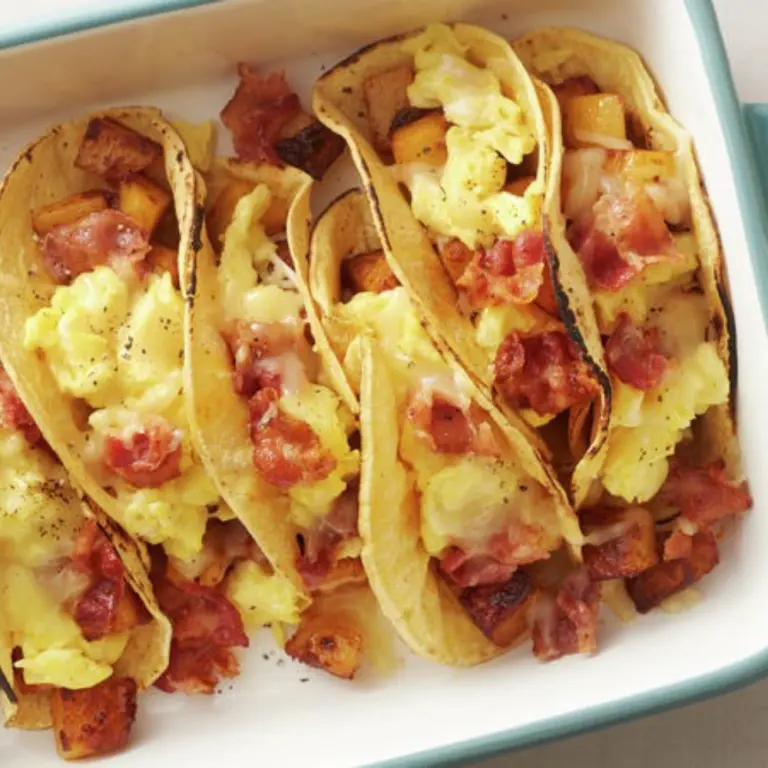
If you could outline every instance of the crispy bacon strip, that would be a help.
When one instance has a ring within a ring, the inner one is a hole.
[[[752,507],[752,499],[745,484],[736,484],[730,480],[722,463],[715,463],[705,468],[690,468],[675,461],[661,492],[665,501],[679,508],[685,518],[698,525],[704,526],[741,513]]]
[[[660,337],[657,329],[638,329],[627,314],[622,313],[615,329],[605,346],[606,357],[610,370],[623,382],[640,390],[647,391],[655,388],[660,384],[670,364],[670,360],[660,352]]]
[[[301,106],[298,96],[292,92],[282,72],[274,72],[263,75],[248,65],[241,63],[238,67],[239,83],[234,95],[221,112],[220,116],[223,123],[232,133],[235,150],[239,158],[244,160],[275,165],[283,165],[276,149],[276,143],[283,128],[301,113]]]
[[[524,231],[513,240],[499,240],[491,248],[476,251],[471,261],[457,282],[457,286],[464,289],[472,306],[476,308],[505,305],[509,303],[526,304],[535,300],[543,283],[546,259],[546,250],[543,232]]]
[[[21,432],[29,445],[33,447],[42,442],[42,436],[39,429],[19,397],[11,380],[4,368],[0,365],[0,424],[3,428]]]
[[[323,448],[317,435],[309,425],[281,411],[278,404],[280,394],[276,389],[268,388],[259,391],[249,400],[251,435],[253,446],[253,463],[263,478],[280,489],[287,490],[297,485],[311,485],[325,478],[336,468],[335,458]]]
[[[153,555],[152,580],[160,607],[172,622],[173,632],[169,665],[155,685],[165,692],[182,691],[186,693],[212,694],[221,677],[230,678],[238,675],[239,665],[231,650],[235,647],[248,647],[249,643],[240,615],[237,610],[217,588],[204,587],[167,569],[165,558],[160,552]]]
[[[44,263],[52,278],[59,284],[67,284],[79,275],[92,270],[101,265],[108,265],[119,268],[123,265],[131,265],[135,268],[150,251],[149,236],[129,216],[117,210],[105,209],[88,215],[75,223],[57,226],[44,237],[40,245]]]
[[[497,455],[500,451],[495,435],[486,415],[474,403],[467,409],[450,402],[447,398],[432,390],[420,390],[411,399],[407,412],[407,417],[419,436],[423,438],[434,452],[449,454],[462,454]]]
[[[677,257],[674,241],[662,214],[647,194],[640,189],[633,189],[626,195],[605,194],[595,203],[591,216],[573,223],[569,231],[569,241],[582,260],[591,287],[616,292],[629,283],[649,264],[665,259]]]
[[[594,653],[597,648],[597,628],[600,594],[599,585],[591,581],[585,570],[579,570],[567,576],[554,599],[549,596],[541,597],[534,611],[532,632],[533,636],[534,654],[542,661],[554,660],[566,655],[580,653]]]
[[[298,569],[308,589],[316,589],[326,578],[334,566],[338,549],[342,543],[358,535],[358,516],[359,484],[357,478],[349,483],[346,489],[335,501],[330,513],[319,520],[315,527],[302,533],[302,551],[297,564]]]
[[[585,363],[581,360],[577,347],[563,332],[551,331],[528,337],[522,337],[514,332],[509,334],[499,348],[494,365],[496,384],[504,396],[521,408],[531,408],[540,414],[557,414],[578,403],[591,399],[597,393],[597,385],[591,377]]]
[[[103,462],[106,468],[137,488],[157,488],[179,476],[182,451],[182,439],[181,431],[174,428],[165,418],[154,416],[146,421],[140,429],[129,430],[121,434],[109,434],[105,437],[103,449]]]

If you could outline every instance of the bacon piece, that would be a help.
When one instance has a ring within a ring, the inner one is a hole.
[[[693,552],[693,539],[691,535],[684,533],[681,529],[676,529],[663,543],[663,561],[671,561],[690,558]]]
[[[618,291],[627,284],[649,264],[665,259],[677,258],[674,241],[662,214],[647,194],[640,189],[633,189],[626,195],[605,194],[594,204],[591,216],[574,223],[569,232],[569,241],[583,263],[590,285],[595,288],[611,291]]]
[[[688,552],[684,558],[663,561],[626,582],[627,591],[639,613],[646,613],[661,604],[664,600],[696,583],[713,569],[720,562],[716,538],[710,530],[701,531],[690,537],[690,542],[683,546],[680,541],[673,541],[670,547],[670,554]],[[662,549],[667,553],[666,542],[662,542]]]
[[[597,648],[597,629],[600,595],[599,585],[591,581],[583,569],[567,576],[560,588],[555,599],[548,596],[541,597],[533,613],[533,625],[532,629],[534,652],[537,658],[543,661],[555,660],[565,655],[580,653],[594,653]]]
[[[133,679],[113,676],[96,685],[80,690],[57,688],[52,692],[51,705],[51,718],[59,755],[66,760],[71,760],[104,755],[117,751],[127,744],[137,711],[137,685]]]
[[[506,337],[499,348],[494,364],[496,384],[504,396],[519,407],[531,408],[540,414],[557,414],[576,404],[593,398],[597,391],[597,386],[591,377],[587,366],[580,358],[578,348],[563,332],[551,331],[524,338],[513,331]]]
[[[526,632],[528,611],[532,603],[534,594],[529,576],[523,571],[517,570],[506,582],[467,588],[460,593],[459,600],[479,629],[493,642],[502,647],[509,646],[517,640]]]
[[[498,455],[500,449],[488,418],[481,409],[473,403],[467,408],[459,407],[432,389],[419,391],[411,400],[407,412],[407,417],[419,436],[425,440],[435,452],[455,455],[472,453],[480,455]]]
[[[315,180],[320,181],[333,163],[339,158],[346,148],[346,144],[343,138],[315,119],[293,136],[277,140],[274,145],[277,156],[286,164],[303,170]]]
[[[453,238],[445,243],[440,250],[439,255],[445,269],[453,282],[457,284],[460,279],[469,265],[473,260],[474,252],[460,240]]]
[[[649,511],[640,507],[626,509],[617,509],[607,508],[586,510],[580,517],[583,532],[588,537],[599,542],[583,546],[583,560],[591,579],[595,581],[635,576],[658,563],[654,519]]]
[[[125,580],[125,568],[115,548],[95,521],[89,518],[77,533],[71,558],[75,569],[89,576],[90,584],[74,605],[73,616],[80,627],[86,640],[97,640],[107,635],[127,630],[147,620],[146,612]]]
[[[752,500],[745,484],[736,484],[730,480],[722,463],[718,462],[704,468],[693,468],[674,462],[665,484],[660,493],[665,501],[679,509],[685,518],[698,525],[706,525],[743,512],[752,507]]]
[[[474,546],[470,552],[458,545],[450,546],[441,557],[440,568],[452,582],[462,587],[472,587],[506,582],[519,567],[549,558],[550,552],[546,531],[536,526],[522,523],[512,520],[506,530],[491,535],[485,546],[480,548]]]
[[[239,321],[223,334],[232,354],[234,366],[233,380],[235,391],[246,398],[252,398],[260,389],[269,388],[281,391],[282,383],[280,358],[296,351],[301,329],[298,325],[286,323],[258,324],[248,324]],[[294,366],[300,365],[300,360],[293,359]]]
[[[41,443],[43,439],[39,429],[19,397],[11,380],[4,368],[0,365],[0,426],[7,429],[21,432],[29,445],[33,447]]]
[[[655,388],[660,384],[669,366],[670,360],[659,351],[660,339],[658,329],[638,329],[627,314],[621,313],[618,324],[605,346],[606,357],[610,370],[623,382],[640,390],[647,391]]]
[[[243,160],[276,165],[283,165],[276,151],[276,143],[283,128],[301,113],[301,106],[298,96],[292,92],[282,72],[274,72],[263,75],[247,64],[241,63],[238,67],[239,83],[234,95],[220,113],[221,121],[232,132],[234,148],[239,158]]]
[[[278,405],[280,394],[276,389],[269,388],[258,391],[249,402],[251,433],[254,465],[265,480],[280,489],[287,490],[298,485],[311,485],[324,479],[335,469],[336,461],[332,455],[322,447],[318,436],[309,425],[281,411]]]
[[[472,306],[476,308],[505,305],[510,303],[521,304],[531,303],[536,299],[545,277],[546,250],[543,232],[529,231],[521,232],[513,241],[499,240],[489,249],[476,251],[472,260],[457,281],[457,285],[464,289]]]
[[[104,441],[103,454],[103,462],[106,468],[136,488],[158,488],[180,475],[180,464],[182,452],[182,439],[181,431],[175,428],[163,417],[155,416],[148,419],[139,429],[127,429],[121,434],[107,434]]]
[[[231,650],[235,647],[248,647],[249,643],[240,615],[237,610],[217,588],[205,587],[184,578],[166,567],[165,556],[156,552],[153,558],[152,580],[160,607],[173,624],[173,635],[169,665],[155,685],[166,693],[180,692],[212,694],[221,677],[230,678],[238,675],[239,665]]]
[[[59,284],[67,284],[79,275],[92,270],[101,265],[108,265],[119,270],[126,265],[136,267],[149,254],[150,247],[148,234],[140,228],[134,220],[120,211],[109,209],[89,214],[75,223],[57,226],[44,237],[40,245],[44,263],[52,278]]]
[[[320,519],[313,528],[302,533],[302,551],[297,563],[297,567],[308,589],[315,589],[324,581],[334,566],[338,549],[342,543],[358,535],[359,487],[359,479],[355,478],[349,482],[346,489],[335,501],[329,514]]]

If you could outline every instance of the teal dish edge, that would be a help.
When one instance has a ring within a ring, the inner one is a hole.
[[[422,768],[457,765],[599,729],[699,701],[744,687],[768,676],[768,647],[753,656],[716,672],[693,678],[683,683],[614,701],[529,725],[515,728],[378,763],[369,764],[369,768]],[[768,105],[750,105],[743,111],[737,95],[716,14],[711,0],[684,0],[702,49],[702,56],[724,131],[728,154],[738,180],[737,191],[753,267],[757,276],[764,321],[768,323]],[[215,0],[137,0],[87,13],[61,18],[0,34],[0,50],[57,36],[162,13],[209,4]]]

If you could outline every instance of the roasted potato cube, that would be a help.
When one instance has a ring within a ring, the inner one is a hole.
[[[291,120],[281,128],[278,134],[278,139],[284,139],[293,137],[307,127],[317,121],[313,116],[302,110],[296,117]]]
[[[89,122],[75,162],[76,167],[109,179],[120,179],[143,171],[162,156],[162,146],[109,118],[94,118]]]
[[[411,122],[399,123],[396,119],[391,132],[392,151],[395,162],[399,164],[416,163],[422,163],[438,166],[444,165],[447,160],[446,137],[449,126],[448,122],[441,111],[431,110]]]
[[[691,555],[687,559],[691,567],[696,582],[714,569],[719,562],[719,554],[717,542],[715,535],[710,531],[702,531],[697,533],[693,536],[692,549]]]
[[[692,585],[694,581],[694,576],[689,564],[683,560],[676,560],[667,562],[662,562],[645,571],[637,576],[626,581],[627,591],[639,613],[646,613],[659,605],[666,599]]]
[[[560,105],[561,110],[564,111],[568,103],[574,98],[578,97],[598,94],[600,91],[597,85],[592,79],[587,76],[582,76],[569,79],[553,87],[553,91]]]
[[[595,581],[618,578],[627,578],[635,576],[657,564],[659,559],[656,544],[655,524],[651,512],[641,507],[633,507],[625,509],[605,509],[589,510],[581,515],[582,528],[589,543],[583,549],[583,559],[591,579]]]
[[[315,120],[292,137],[278,140],[275,144],[275,149],[280,159],[285,163],[300,169],[317,181],[321,180],[329,168],[341,155],[346,147],[344,139],[319,122]]]
[[[379,152],[386,153],[390,150],[389,132],[394,118],[399,111],[408,107],[409,103],[407,94],[407,90],[414,78],[414,72],[410,63],[405,62],[397,66],[370,76],[364,81],[363,90],[366,103],[369,123],[372,131],[374,148]]]
[[[363,648],[363,635],[347,622],[334,615],[304,615],[298,629],[286,644],[285,649],[289,656],[310,666],[324,670],[337,677],[344,679],[352,679],[360,666]]]
[[[136,714],[137,685],[129,678],[112,677],[92,688],[81,690],[55,689],[51,703],[51,713],[58,751],[61,757],[70,760],[102,755],[116,751],[126,745]]]
[[[476,586],[464,589],[459,596],[459,600],[477,626],[492,642],[501,647],[510,646],[523,637],[528,629],[527,615],[536,594],[532,589],[530,579],[524,571],[517,570],[507,582],[500,584]]]
[[[535,181],[535,177],[529,176],[523,176],[512,181],[505,185],[504,191],[520,197],[524,196],[526,191]]]
[[[75,223],[90,214],[109,208],[111,200],[111,193],[104,190],[93,190],[72,195],[35,211],[32,215],[32,225],[35,232],[39,237],[43,237],[57,226]]]
[[[135,176],[120,182],[119,189],[119,207],[122,212],[129,216],[145,231],[151,234],[172,202],[172,194],[152,181],[142,176]]]
[[[162,275],[167,272],[171,274],[172,281],[175,287],[179,288],[178,255],[177,251],[160,244],[152,244],[151,248],[146,258],[145,262],[151,272],[158,275]]]
[[[147,618],[146,609],[131,588],[127,588],[117,605],[114,623],[111,629],[112,632],[117,633],[129,630],[146,622]]]
[[[243,197],[253,191],[254,183],[241,179],[233,178],[222,190],[209,209],[206,218],[206,223],[211,242],[219,248],[222,244],[224,235],[232,220],[237,203]]]
[[[654,183],[675,178],[677,173],[675,157],[671,152],[652,150],[632,150],[612,152],[607,165],[608,171],[617,173],[640,184]]]
[[[361,254],[342,262],[342,283],[353,293],[369,292],[380,293],[398,286],[399,282],[389,266],[383,250]]]
[[[623,142],[627,140],[626,129],[626,116],[624,102],[620,96],[612,94],[599,94],[572,98],[567,104],[564,115],[564,128],[566,148],[582,148],[602,146],[601,141]]]
[[[458,239],[451,239],[444,244],[440,251],[440,258],[445,269],[454,283],[458,281],[473,258],[474,252]]]

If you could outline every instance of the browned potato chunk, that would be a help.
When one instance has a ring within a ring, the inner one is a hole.
[[[441,111],[430,111],[412,121],[393,126],[391,134],[392,152],[396,163],[400,164],[415,163],[424,163],[437,166],[444,165],[447,160],[446,137],[449,125]]]
[[[170,193],[152,181],[142,176],[135,176],[120,182],[119,189],[119,207],[122,212],[129,216],[145,231],[151,234],[172,202],[172,197]]]
[[[414,80],[414,72],[410,63],[405,62],[395,67],[381,72],[368,77],[363,84],[363,91],[367,107],[368,117],[372,132],[374,148],[378,151],[384,153],[389,152],[390,148],[389,132],[394,118],[399,111],[408,107],[409,103],[407,93],[407,89]]]
[[[363,635],[347,623],[332,615],[305,615],[296,633],[287,641],[285,649],[289,656],[310,666],[324,670],[337,677],[344,679],[352,679],[360,666],[363,648]]]
[[[607,171],[616,173],[641,184],[656,183],[670,180],[676,177],[677,173],[675,157],[673,153],[655,150],[633,150],[629,151],[620,151],[612,153],[607,164]]]
[[[145,622],[147,618],[146,610],[131,588],[127,588],[123,596],[118,603],[115,617],[114,624],[111,628],[112,632],[117,633],[129,630]]]
[[[346,146],[344,139],[319,122],[315,120],[290,138],[279,139],[275,144],[275,150],[282,161],[303,171],[317,181],[321,180],[330,167],[344,151]]]
[[[206,223],[212,243],[219,248],[222,244],[224,235],[232,220],[238,201],[243,197],[253,191],[254,183],[241,179],[233,178],[220,193],[211,206],[206,217]]]
[[[379,250],[369,253],[361,254],[346,260],[342,264],[342,282],[354,293],[369,292],[380,293],[398,286],[399,282],[389,266],[383,251]]]
[[[160,244],[154,243],[151,247],[145,261],[150,271],[158,275],[162,275],[167,272],[171,274],[172,281],[175,287],[179,288],[178,257],[177,251]]]
[[[585,148],[601,146],[603,141],[623,142],[627,140],[626,127],[626,114],[623,98],[614,94],[597,94],[586,96],[576,97],[570,100],[566,106],[564,114],[564,125],[565,143],[567,148]]]
[[[474,256],[474,252],[458,239],[453,239],[446,242],[443,246],[440,252],[440,257],[444,267],[455,284],[459,280]]]
[[[522,197],[530,186],[536,181],[535,177],[529,176],[523,176],[505,185],[504,191],[520,197]]]
[[[112,677],[92,688],[80,690],[55,689],[51,703],[51,713],[58,751],[61,757],[69,760],[104,755],[120,749],[126,745],[136,714],[137,685],[131,678],[118,678]]]
[[[107,190],[93,190],[72,195],[35,211],[32,215],[32,225],[35,233],[42,238],[56,227],[61,225],[72,224],[93,213],[109,208],[111,195]]]
[[[366,576],[362,563],[359,558],[345,558],[336,561],[321,583],[315,590],[319,592],[332,592],[342,587],[354,584],[361,584],[366,582]]]
[[[588,540],[596,543],[587,544],[583,549],[584,563],[592,580],[601,580],[633,577],[656,565],[659,559],[657,550],[654,519],[649,511],[641,507],[587,510],[581,517],[582,528]]]
[[[75,162],[76,167],[103,177],[114,179],[120,179],[143,171],[162,156],[162,146],[109,118],[94,118],[89,122]]]
[[[581,76],[568,79],[562,83],[553,87],[553,91],[558,100],[561,110],[565,110],[566,105],[574,98],[582,96],[597,95],[600,91],[596,83],[590,78],[586,76]]]
[[[524,571],[517,570],[507,582],[497,585],[485,585],[464,589],[458,598],[476,625],[492,642],[501,647],[510,646],[525,635],[528,629],[527,617],[529,609],[533,603],[535,593],[532,589],[530,579]]]

